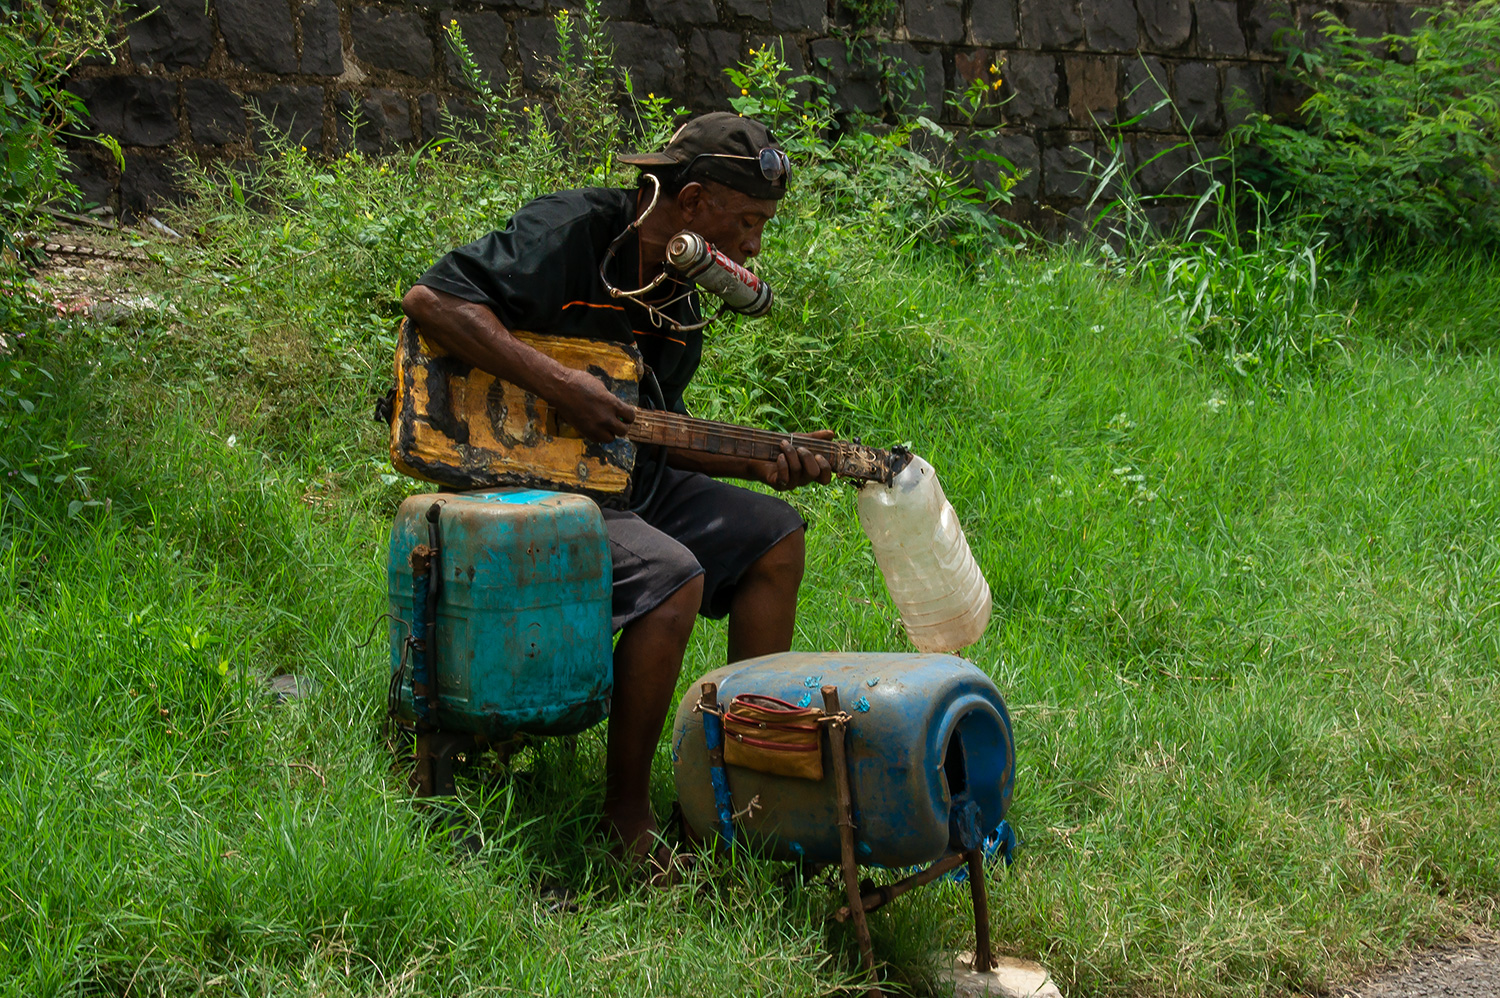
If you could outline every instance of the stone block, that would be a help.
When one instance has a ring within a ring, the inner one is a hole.
[[[69,88],[83,100],[88,114],[88,123],[93,129],[116,137],[124,146],[158,147],[168,144],[178,138],[180,130],[176,117],[177,105],[177,82],[153,77],[112,76],[74,82]]]
[[[1132,0],[1093,0],[1082,3],[1083,26],[1086,45],[1091,50],[1098,52],[1134,52],[1139,46],[1139,32],[1137,11]]]
[[[969,37],[972,42],[979,45],[1012,46],[1020,40],[1016,0],[973,0],[970,16],[970,28]]]
[[[411,109],[407,100],[394,90],[373,87],[360,103],[357,129],[354,135],[354,144],[358,150],[367,154],[376,154],[390,152],[413,140],[414,132],[411,123]]]
[[[90,143],[84,144],[73,143],[68,146],[68,167],[64,178],[79,189],[80,207],[86,210],[92,206],[109,204],[114,195],[118,180],[117,170],[112,162],[98,154],[103,151]]]
[[[1222,119],[1219,108],[1218,80],[1218,69],[1214,64],[1191,62],[1179,64],[1173,72],[1173,97],[1181,120],[1193,133],[1218,132],[1222,127]]]
[[[1003,94],[993,85],[1005,76],[1004,53],[989,49],[958,49],[953,52],[954,73],[951,90],[961,95],[966,93],[970,85],[977,81],[985,86],[985,98],[983,106],[974,116],[973,123],[980,126],[989,126],[999,122],[1001,111],[1000,100]]]
[[[137,154],[125,153],[125,169],[121,172],[119,184],[122,216],[127,222],[162,205],[181,200],[183,193],[178,172],[171,161]]]
[[[469,135],[482,130],[485,125],[485,115],[480,109],[452,98],[443,100],[436,94],[430,92],[420,95],[418,102],[418,113],[422,140],[426,141],[445,136]]]
[[[480,70],[491,87],[498,91],[508,82],[508,69],[505,61],[509,46],[508,26],[498,13],[488,11],[473,13],[462,13],[445,9],[440,14],[440,26],[447,26],[456,20],[464,41]],[[439,37],[442,43],[444,63],[449,78],[456,85],[463,85],[463,76],[457,59],[446,42],[447,35],[445,29]]]
[[[1232,0],[1196,0],[1195,4],[1199,50],[1205,54],[1223,56],[1242,56],[1246,54],[1245,38],[1238,21],[1237,4]]]
[[[905,22],[908,35],[912,40],[948,43],[955,43],[963,40],[965,34],[962,4],[961,0],[905,0]]]
[[[1243,122],[1253,113],[1263,111],[1265,106],[1264,91],[1260,67],[1252,65],[1226,67],[1223,86],[1223,101],[1226,125],[1232,127]]]
[[[334,0],[310,0],[303,5],[300,17],[302,41],[302,52],[300,60],[300,71],[305,74],[331,76],[338,76],[344,72],[343,49],[340,28],[339,8]]]
[[[744,51],[740,35],[731,31],[694,29],[691,34],[687,50],[688,98],[687,102],[693,110],[728,110],[728,98],[739,94],[724,70],[738,64]]]
[[[1387,16],[1387,4],[1378,4],[1349,2],[1344,4],[1344,15],[1341,20],[1359,36],[1367,38],[1380,38],[1390,33],[1390,26]]]
[[[236,142],[247,135],[247,120],[240,95],[220,81],[203,79],[184,80],[184,102],[188,114],[190,134],[194,142],[209,145],[221,145]]]
[[[1428,8],[1414,6],[1402,3],[1390,5],[1389,12],[1390,25],[1392,33],[1409,37],[1417,28],[1425,26],[1429,19]]]
[[[141,0],[128,11],[128,16],[134,18],[151,11],[145,17],[130,24],[128,31],[129,49],[132,60],[138,68],[146,69],[158,66],[173,69],[189,66],[203,66],[212,54],[214,42],[213,21],[202,0]]]
[[[555,62],[558,53],[555,27],[550,17],[518,18],[515,23],[518,53],[520,57],[524,86],[530,90],[552,89],[548,81],[556,69]]]
[[[1168,96],[1168,77],[1164,65],[1155,57],[1146,56],[1127,60],[1125,72],[1125,95],[1122,102],[1124,115],[1127,119],[1145,115],[1143,119],[1136,123],[1138,127],[1155,130],[1169,130],[1173,125],[1172,109],[1169,104],[1149,110]]]
[[[599,13],[604,20],[625,20],[631,18],[633,11],[633,0],[598,0],[598,7]],[[581,9],[581,0],[563,0],[553,5],[568,7],[576,11]]]
[[[1183,46],[1190,37],[1192,25],[1192,13],[1188,0],[1137,0],[1141,21],[1151,48],[1157,51],[1169,51]]]
[[[1012,52],[1006,62],[1005,93],[1009,96],[1002,113],[1007,121],[1041,127],[1051,127],[1064,124],[1068,113],[1057,106],[1058,82],[1056,59],[1053,55],[1024,52]]]
[[[644,0],[651,21],[657,26],[672,29],[677,29],[701,25],[716,24],[720,18],[712,0]]]
[[[1417,8],[1402,4],[1391,5],[1388,13],[1392,35],[1409,36],[1419,27],[1425,24],[1428,18],[1424,8]],[[1402,44],[1395,50],[1395,57],[1404,64],[1411,64],[1415,57],[1415,49],[1409,44]]]
[[[883,46],[883,55],[885,59],[886,89],[893,110],[916,114],[920,113],[936,120],[942,115],[946,85],[946,76],[941,49],[922,53],[909,43],[889,43]]]
[[[1089,55],[1064,56],[1064,71],[1068,86],[1068,106],[1073,123],[1088,126],[1096,122],[1109,123],[1114,121],[1119,91],[1119,61],[1117,57]]]
[[[420,78],[429,77],[433,71],[433,46],[422,20],[418,15],[406,10],[385,11],[374,7],[361,6],[354,9],[350,18],[355,56],[372,68],[389,70]]]
[[[780,31],[819,33],[824,29],[827,17],[828,7],[826,0],[770,0],[770,17],[772,26]]]
[[[843,39],[815,39],[810,46],[814,74],[826,81],[834,91],[834,104],[845,112],[854,111],[875,114],[881,111],[881,93],[879,85],[879,68],[873,59],[851,64],[848,55],[848,49]]]
[[[1084,41],[1083,24],[1077,0],[1019,0],[1019,8],[1022,43],[1030,48],[1049,49],[1074,47]]]
[[[1136,140],[1135,153],[1139,166],[1135,178],[1138,191],[1143,194],[1154,195],[1170,194],[1183,196],[1195,194],[1199,191],[1201,171],[1198,167],[1196,155],[1185,142],[1170,140],[1143,139]]]
[[[1083,199],[1089,197],[1095,185],[1092,175],[1095,169],[1091,156],[1093,150],[1091,146],[1080,150],[1075,144],[1044,149],[1041,154],[1041,192],[1048,199]]]
[[[322,146],[324,131],[323,121],[324,89],[318,86],[276,86],[263,91],[248,94],[258,112],[250,115],[254,125],[254,144],[257,152],[264,152],[269,146],[273,133],[278,137],[283,137],[289,144],[304,146],[311,150],[317,150]]]
[[[979,149],[1007,160],[1014,169],[1005,171],[1011,176],[1024,171],[1024,175],[1010,191],[1016,200],[1029,200],[1035,198],[1040,188],[1040,152],[1036,138],[1023,132],[1001,134],[973,142]],[[975,180],[1000,185],[1001,166],[978,156],[972,163],[972,173]]]
[[[1063,998],[1046,968],[1034,962],[1004,956],[994,960],[992,969],[984,972],[973,971],[974,955],[966,952],[958,954],[950,968],[939,968],[939,980],[950,985],[953,998]],[[944,994],[951,993],[945,987]]]
[[[1276,40],[1278,32],[1294,29],[1294,18],[1289,4],[1284,0],[1253,0],[1244,22],[1250,36],[1246,39],[1249,52],[1265,55],[1275,54],[1277,50]]]
[[[633,85],[638,93],[653,92],[659,94],[677,95],[682,93],[685,65],[683,54],[674,35],[667,31],[649,25],[627,22],[609,22],[608,29],[614,45],[616,65],[630,72]]]
[[[443,102],[436,93],[427,92],[420,95],[418,99],[419,118],[423,141],[428,141],[448,133],[442,113]]]
[[[251,71],[284,74],[296,72],[298,67],[292,18],[288,0],[216,0],[219,26],[228,56],[242,67]]]
[[[355,92],[345,90],[336,92],[333,97],[334,140],[335,150],[340,153],[350,151],[353,147],[354,134],[356,125],[362,126],[357,96]]]
[[[752,19],[758,22],[766,23],[770,22],[770,5],[769,0],[726,0],[726,8],[732,16]]]

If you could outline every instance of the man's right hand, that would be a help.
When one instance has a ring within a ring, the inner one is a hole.
[[[582,436],[593,442],[606,443],[624,435],[634,416],[634,408],[613,395],[596,377],[566,367],[513,337],[490,308],[418,284],[408,291],[401,304],[409,317],[421,327],[423,335],[468,363],[550,401],[560,419],[577,429]]]
[[[584,372],[562,369],[565,373],[560,377],[558,385],[549,395],[560,419],[577,429],[585,438],[598,443],[606,443],[625,435],[628,425],[634,420],[634,407],[616,397],[599,380]]]

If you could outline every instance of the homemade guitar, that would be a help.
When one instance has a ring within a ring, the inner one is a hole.
[[[414,323],[403,321],[398,338],[390,447],[393,466],[406,475],[463,490],[516,486],[581,493],[618,505],[630,491],[637,445],[658,445],[673,449],[767,461],[776,460],[783,440],[826,457],[837,476],[889,484],[910,457],[902,450],[881,450],[856,443],[759,430],[640,407],[639,383],[646,369],[634,345],[514,332],[516,338],[570,368],[586,371],[601,380],[617,397],[638,409],[626,437],[602,444],[589,441],[559,419],[547,401],[451,356],[422,337]]]

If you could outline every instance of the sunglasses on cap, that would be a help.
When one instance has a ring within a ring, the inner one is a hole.
[[[684,169],[684,174],[691,170],[698,160],[705,158],[713,158],[754,161],[758,163],[761,175],[770,183],[784,178],[789,179],[791,164],[785,152],[778,148],[768,146],[760,150],[757,156],[718,153],[702,153],[692,158]]]

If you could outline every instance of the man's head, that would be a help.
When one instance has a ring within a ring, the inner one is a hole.
[[[727,112],[716,112],[695,117],[680,127],[663,150],[655,153],[627,154],[617,157],[621,162],[638,166],[670,184],[669,189],[691,182],[714,181],[757,200],[779,200],[786,192],[791,165],[768,129],[757,121]]]
[[[619,161],[637,166],[661,181],[663,202],[669,201],[674,224],[698,233],[740,264],[759,252],[763,226],[775,213],[778,200],[785,194],[791,165],[767,128],[759,122],[721,111],[696,117],[679,128],[663,151],[657,153],[621,155]]]

